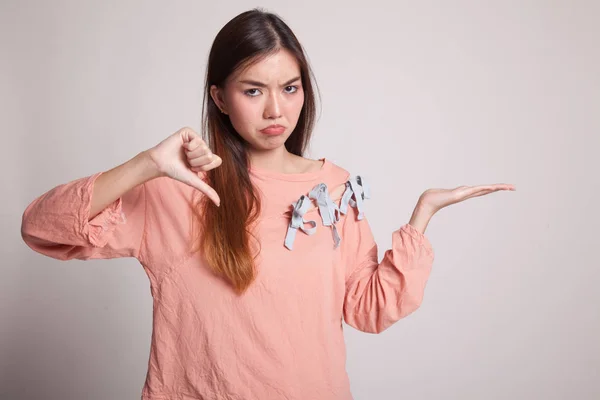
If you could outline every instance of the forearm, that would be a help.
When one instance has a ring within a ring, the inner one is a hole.
[[[344,308],[344,318],[348,324],[364,332],[379,333],[400,319],[414,312],[420,305],[423,299],[425,286],[430,274],[434,256],[431,244],[426,237],[409,224],[406,224],[392,234],[392,246],[384,255],[380,263],[377,256],[378,251],[377,246],[373,246],[368,254],[358,257],[359,260],[367,260],[354,264],[359,266],[346,282],[346,292]],[[343,239],[349,239],[347,234]]]
[[[116,167],[101,174],[95,182],[93,190],[89,219],[91,220],[104,209],[127,192],[137,186],[157,177],[161,176],[155,165],[149,157],[147,152],[141,152],[130,160]]]

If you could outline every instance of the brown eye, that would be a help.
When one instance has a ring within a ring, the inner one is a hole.
[[[251,92],[255,91],[259,92],[258,89],[249,89],[245,91],[244,90],[244,94],[250,97],[255,97],[259,94],[252,94]]]

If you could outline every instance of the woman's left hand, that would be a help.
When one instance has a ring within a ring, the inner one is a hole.
[[[489,185],[469,186],[462,186],[452,189],[428,189],[420,197],[419,202],[421,207],[428,210],[433,214],[445,207],[471,198],[489,194],[494,192],[506,190],[515,191],[515,186],[511,184],[493,184]]]

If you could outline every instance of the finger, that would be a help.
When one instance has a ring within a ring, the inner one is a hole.
[[[489,191],[482,191],[480,192],[474,193],[470,195],[465,197],[462,199],[463,201],[471,198],[483,196],[482,195],[488,194],[491,192]]]
[[[213,169],[219,167],[222,163],[222,159],[216,155],[213,155],[213,159],[210,163],[191,168],[193,171],[198,172],[205,172]]]
[[[216,191],[206,183],[195,173],[190,170],[186,170],[182,172],[179,180],[184,183],[198,190],[203,193],[214,203],[218,206],[220,206],[220,198]]]
[[[457,187],[455,190],[461,196],[472,196],[481,191],[492,190],[490,191],[505,190],[515,190],[514,185],[500,184],[495,184],[491,185],[466,186]]]
[[[481,185],[475,186],[476,188],[487,189],[491,189],[510,190],[515,190],[515,186],[511,184],[508,184],[501,183],[497,184]]]
[[[202,143],[192,151],[186,151],[186,155],[188,159],[192,159],[208,155],[212,155],[213,153],[212,152],[206,144]]]
[[[482,190],[486,190],[484,186],[462,186],[454,189],[455,192],[457,197],[465,199],[470,197],[474,195]]]
[[[214,160],[216,156],[212,154],[209,154],[194,158],[188,158],[188,164],[192,167],[200,167],[204,165],[209,164],[214,161]]]
[[[498,191],[505,190],[500,188],[496,188],[494,189],[485,189],[464,198],[464,200],[474,197],[478,197],[484,195],[490,194]]]
[[[476,187],[480,190],[492,192],[499,191],[504,191],[508,190],[513,191],[515,190],[514,185],[495,184],[497,185],[492,185],[480,186]]]
[[[503,183],[493,184],[492,186],[503,189],[504,190],[515,190],[515,185],[511,184]]]
[[[185,127],[176,132],[176,134],[179,134],[183,144],[189,143],[190,142],[196,138],[200,138],[200,134],[199,136],[192,128],[189,127]]]
[[[184,143],[184,148],[189,152],[193,152],[199,150],[197,149],[201,149],[205,151],[208,150],[208,147],[204,141],[203,139],[198,136],[193,138],[189,141],[190,142]]]

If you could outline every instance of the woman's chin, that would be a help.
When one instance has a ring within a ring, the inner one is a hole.
[[[284,145],[288,136],[278,135],[276,136],[271,136],[260,138],[260,140],[256,140],[251,144],[254,149],[261,151],[268,151],[275,150],[279,148]]]

